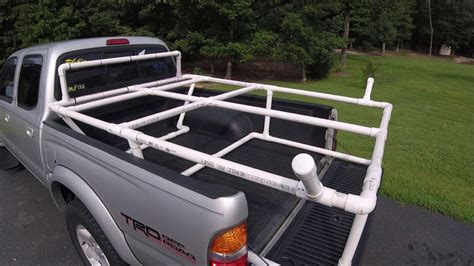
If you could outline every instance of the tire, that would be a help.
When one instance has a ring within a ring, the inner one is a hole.
[[[86,265],[129,265],[123,261],[115,250],[95,219],[85,206],[79,199],[76,198],[68,203],[65,209],[65,217],[67,229],[71,239],[85,266]]]

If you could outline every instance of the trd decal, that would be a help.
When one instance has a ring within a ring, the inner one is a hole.
[[[152,228],[129,216],[121,212],[121,214],[125,219],[127,224],[133,227],[136,232],[141,232],[150,240],[156,243],[163,245],[168,248],[180,255],[193,262],[197,262],[195,256],[188,252],[185,246],[177,241],[166,235],[161,233],[157,230]]]

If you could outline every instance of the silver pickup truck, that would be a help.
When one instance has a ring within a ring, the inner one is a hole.
[[[151,264],[270,265],[332,264],[349,265],[357,262],[363,248],[371,213],[375,208],[382,175],[382,160],[392,104],[370,100],[373,79],[369,78],[364,96],[357,98],[181,73],[181,53],[171,50],[159,39],[143,37],[115,37],[65,41],[32,47],[15,52],[5,61],[0,80],[0,168],[7,169],[21,164],[48,188],[57,207],[64,212],[68,232],[84,263],[94,265]],[[280,93],[313,101],[320,99],[382,109],[380,126],[375,128],[337,121],[337,111],[329,106],[273,98]],[[374,138],[372,157],[368,159],[336,151],[336,134],[339,130]]]

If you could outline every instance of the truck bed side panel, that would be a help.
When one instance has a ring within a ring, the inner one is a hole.
[[[82,177],[99,196],[125,235],[129,242],[149,247],[140,253],[144,257],[139,259],[146,261],[152,257],[157,261],[168,263],[174,259],[181,263],[199,262],[207,263],[207,244],[217,231],[234,225],[246,219],[248,214],[245,196],[235,190],[210,184],[199,187],[194,179],[180,180],[178,175],[173,176],[172,172],[162,168],[146,166],[146,162],[124,153],[109,146],[74,132],[54,122],[45,122],[44,133],[45,157],[50,172],[55,165],[62,165]],[[183,186],[186,182],[188,187],[196,187],[197,192]],[[209,187],[206,194],[205,187]],[[162,177],[166,175],[168,179]]]

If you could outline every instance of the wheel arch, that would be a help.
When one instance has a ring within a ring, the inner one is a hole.
[[[66,167],[60,166],[56,166],[52,174],[48,180],[51,195],[56,206],[57,206],[62,212],[69,201],[77,197],[87,208],[100,226],[103,231],[112,244],[114,248],[123,260],[132,265],[141,265],[131,250],[127,243],[124,235],[115,222],[112,216],[98,196],[90,186],[78,175]]]

